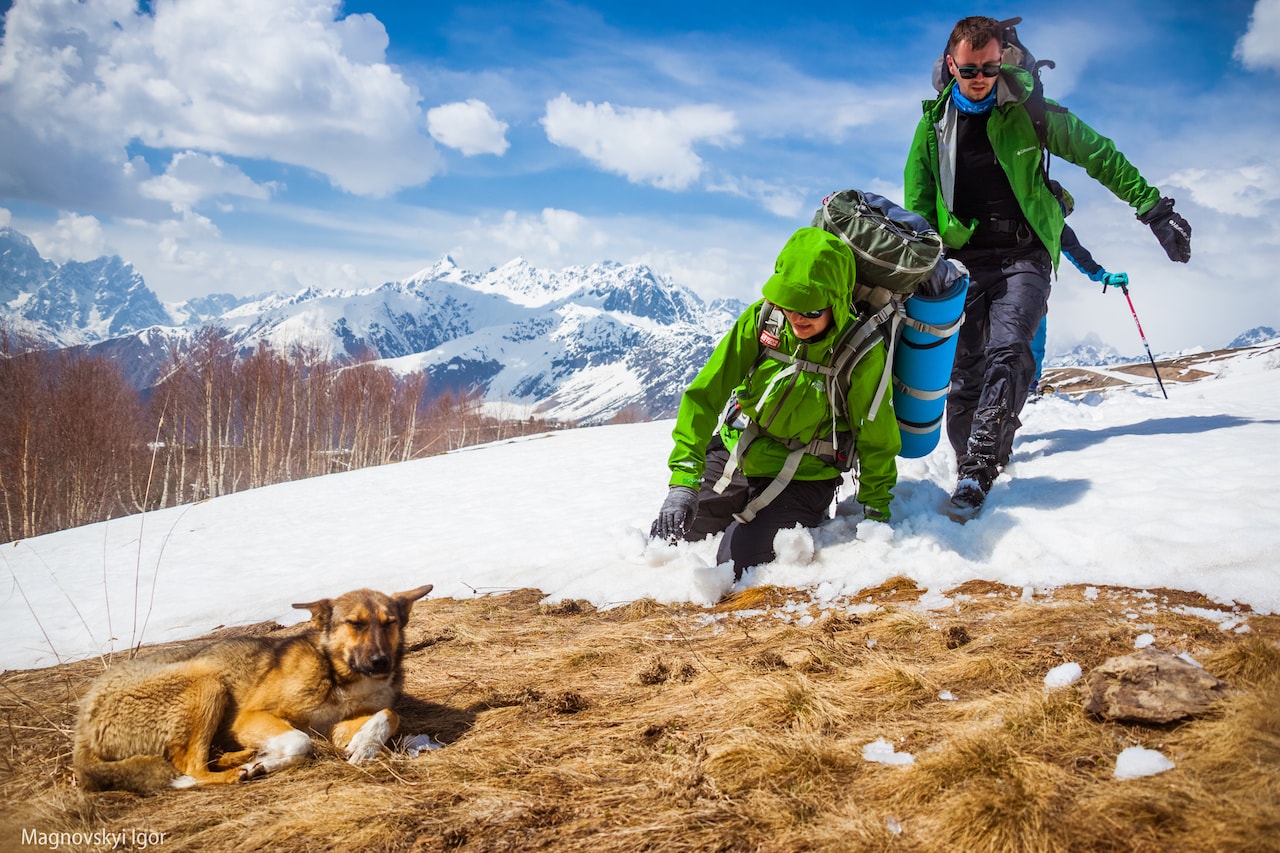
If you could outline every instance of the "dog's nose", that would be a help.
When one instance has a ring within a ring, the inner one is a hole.
[[[390,658],[385,654],[380,653],[370,657],[369,663],[370,669],[374,672],[386,672],[390,670]]]

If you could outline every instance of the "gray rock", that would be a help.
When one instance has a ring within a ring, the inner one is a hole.
[[[1147,647],[1136,653],[1110,659],[1090,672],[1083,685],[1086,692],[1085,710],[1090,713],[1109,720],[1162,724],[1204,713],[1212,703],[1226,696],[1229,686],[1226,682],[1170,653]]]

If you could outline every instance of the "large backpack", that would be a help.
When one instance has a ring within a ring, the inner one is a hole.
[[[1040,72],[1042,68],[1054,68],[1057,64],[1051,60],[1037,60],[1021,41],[1015,26],[1023,21],[1020,16],[998,22],[1003,48],[1002,63],[1022,68],[1031,74],[1033,82],[1032,90],[1025,103],[1025,107],[1034,127],[1042,152],[1042,173],[1048,182],[1049,152],[1047,146],[1047,112],[1068,112],[1067,108],[1046,101]],[[945,61],[946,49],[935,61],[932,74],[932,82],[935,90],[941,93],[952,78]]]
[[[943,251],[943,244],[940,236],[923,217],[908,211],[881,196],[854,189],[836,191],[824,198],[811,223],[811,227],[822,228],[834,234],[847,244],[855,256],[858,284],[871,288],[882,288],[889,293],[906,298],[933,272]]]
[[[905,327],[938,339],[949,339],[959,327],[962,318],[958,311],[954,322],[942,327],[914,320],[907,303],[919,289],[927,297],[941,297],[962,274],[962,269],[942,261],[943,245],[940,235],[924,218],[876,194],[851,189],[834,192],[825,197],[811,224],[836,234],[852,250],[856,260],[856,277],[852,293],[852,309],[858,320],[843,331],[836,345],[828,389],[839,414],[848,415],[844,410],[854,368],[875,344],[883,341],[887,352],[885,369],[868,411],[877,411],[893,377],[898,348]],[[916,389],[897,383],[898,393],[945,394],[949,387],[949,367],[940,388]]]
[[[941,325],[914,320],[907,300],[918,292],[935,296],[954,293],[959,285],[962,305],[968,277],[962,267],[942,259],[942,239],[926,220],[875,194],[846,189],[827,195],[811,224],[839,236],[854,252],[857,282],[850,282],[851,316],[857,318],[841,330],[828,365],[797,361],[794,357],[775,348],[785,319],[782,310],[766,300],[760,308],[756,332],[763,346],[756,367],[767,358],[787,362],[799,370],[823,375],[834,424],[841,421],[850,428],[809,442],[770,436],[791,451],[782,469],[769,486],[735,517],[747,523],[786,487],[805,454],[814,455],[841,471],[851,471],[855,464],[856,417],[846,410],[854,369],[877,344],[885,344],[887,352],[884,371],[868,412],[877,412],[892,380],[896,394],[920,395],[930,400],[942,400],[949,389],[950,357],[940,387],[917,390],[895,380],[895,356],[904,327],[943,343],[950,342],[963,319],[961,315]],[[726,488],[741,457],[755,437],[768,434],[731,400],[721,420],[742,430],[721,478],[713,488],[718,492]],[[918,433],[938,433],[941,418],[927,425],[906,423],[899,417],[900,430]]]

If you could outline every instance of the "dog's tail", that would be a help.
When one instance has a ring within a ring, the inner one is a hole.
[[[102,760],[87,744],[76,742],[73,753],[73,764],[80,786],[87,791],[123,790],[145,795],[171,787],[179,775],[172,763],[160,755],[139,755],[119,760]]]

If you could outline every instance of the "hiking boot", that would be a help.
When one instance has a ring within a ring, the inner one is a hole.
[[[975,517],[981,510],[988,492],[977,479],[969,477],[960,479],[951,496],[945,509],[948,517],[957,522],[963,523]]]
[[[985,501],[987,493],[982,487],[978,480],[973,478],[964,478],[958,482],[950,498],[950,503],[958,508],[965,509],[976,509],[981,507]]]

